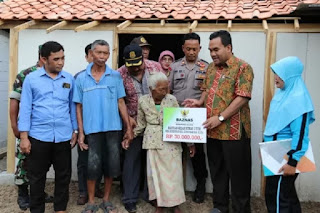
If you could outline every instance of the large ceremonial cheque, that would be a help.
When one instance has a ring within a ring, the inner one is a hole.
[[[288,158],[287,153],[291,148],[291,139],[283,140],[267,142],[259,143],[260,147],[262,161],[264,173],[265,176],[270,176],[283,174],[278,172],[281,167],[288,162]],[[305,155],[301,158],[296,167],[296,173],[307,172],[315,171],[316,169],[315,162],[312,149],[311,142],[309,142],[308,150],[306,151]]]
[[[163,141],[176,142],[199,143],[206,143],[207,133],[206,129],[202,125],[206,119],[206,108],[164,108],[163,119]]]

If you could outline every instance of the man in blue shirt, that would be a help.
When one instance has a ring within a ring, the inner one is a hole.
[[[95,212],[100,208],[94,204],[95,185],[96,181],[99,177],[102,170],[104,177],[104,192],[103,203],[99,206],[106,212],[112,211],[115,208],[109,200],[109,197],[113,178],[119,176],[121,172],[120,167],[120,160],[121,142],[124,149],[129,148],[129,143],[133,137],[132,127],[129,123],[129,117],[124,99],[125,95],[125,91],[120,73],[111,69],[105,64],[110,54],[109,44],[103,40],[96,40],[91,47],[91,51],[94,62],[88,65],[86,71],[81,73],[77,76],[74,94],[73,101],[77,103],[77,117],[79,128],[79,133],[78,142],[81,150],[88,150],[88,174],[87,178],[88,202],[84,212]],[[121,117],[125,125],[126,131],[122,142],[122,124]],[[85,136],[88,144],[83,143]]]
[[[77,201],[77,205],[84,205],[86,204],[88,200],[87,185],[87,177],[88,151],[86,150],[82,150],[80,149],[80,145],[78,145],[77,148],[78,154],[77,167],[78,181],[78,185],[79,195]],[[103,192],[100,188],[101,178],[102,180],[102,173],[96,182],[95,197],[102,198],[103,198]],[[88,63],[92,63],[92,55],[90,51],[91,50],[92,42],[85,47],[85,58]],[[80,73],[84,72],[87,70],[85,69],[75,74],[74,78],[76,79]],[[87,144],[86,138],[84,142],[85,143]]]
[[[21,140],[20,147],[23,153],[29,154],[28,176],[30,183],[30,209],[31,213],[45,212],[45,195],[44,191],[46,179],[46,174],[52,163],[55,171],[55,188],[54,211],[61,213],[66,211],[69,195],[69,186],[71,175],[71,149],[76,143],[78,128],[76,120],[76,116],[75,105],[72,101],[74,82],[72,75],[62,70],[64,63],[64,49],[58,42],[50,41],[44,44],[41,49],[41,54],[44,66],[37,71],[29,74],[24,81],[20,107],[20,115],[18,125]]]

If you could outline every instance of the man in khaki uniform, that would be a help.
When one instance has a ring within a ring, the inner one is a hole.
[[[199,53],[201,48],[200,43],[200,37],[195,33],[187,33],[183,39],[184,43],[182,49],[185,55],[183,58],[178,60],[171,65],[172,70],[169,77],[170,82],[169,86],[172,93],[177,99],[180,106],[185,99],[192,98],[200,98],[202,93],[201,88],[205,75],[208,66],[207,62],[198,58]],[[195,144],[196,148],[196,152],[195,156],[191,159],[194,171],[194,175],[197,181],[197,186],[193,197],[193,201],[197,203],[202,203],[204,200],[206,177],[207,179],[208,173],[206,167],[205,155],[204,151],[203,144]]]

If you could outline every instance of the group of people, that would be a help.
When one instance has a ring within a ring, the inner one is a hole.
[[[127,212],[135,212],[140,193],[142,198],[156,207],[155,213],[161,213],[166,208],[172,208],[175,213],[181,212],[179,205],[186,202],[183,177],[183,150],[187,150],[192,162],[195,178],[197,182],[192,201],[199,203],[204,202],[206,179],[208,175],[205,152],[203,144],[186,144],[165,142],[162,137],[163,108],[168,107],[205,107],[207,111],[207,119],[203,124],[207,131],[207,152],[208,166],[213,186],[213,208],[210,213],[229,212],[230,186],[233,212],[245,213],[250,212],[251,170],[251,129],[249,101],[251,97],[254,74],[252,68],[249,64],[233,55],[231,37],[228,31],[221,30],[211,34],[209,40],[209,50],[213,62],[209,64],[198,57],[201,49],[199,34],[193,33],[184,34],[182,49],[185,55],[182,59],[176,60],[174,54],[168,50],[161,52],[158,63],[149,59],[150,45],[143,36],[136,37],[124,49],[124,65],[117,70],[113,70],[105,64],[110,56],[110,46],[105,40],[96,40],[85,48],[88,67],[74,76],[63,70],[64,62],[64,50],[61,44],[53,41],[46,42],[39,49],[39,61],[37,66],[19,73],[10,96],[10,117],[14,133],[19,140],[17,148],[18,159],[16,182],[19,186],[18,203],[21,209],[29,208],[32,213],[45,212],[45,202],[48,197],[53,199],[55,212],[66,212],[69,195],[69,186],[71,175],[71,150],[78,142],[78,163],[79,205],[86,204],[83,213],[95,213],[101,208],[104,212],[114,212],[115,208],[110,201],[110,195],[113,178],[121,176],[122,200]],[[275,84],[279,89],[272,100],[264,134],[265,142],[269,141],[292,138],[292,148],[288,153],[288,163],[280,169],[284,175],[268,177],[266,183],[266,203],[269,212],[302,212],[294,185],[296,177],[295,167],[307,149],[309,141],[309,126],[314,120],[312,101],[301,77],[303,66],[298,57],[288,57],[272,64],[271,69],[275,74]],[[54,199],[44,192],[47,172],[52,164],[55,171],[55,184]],[[95,196],[103,198],[103,202],[99,206],[95,204]],[[103,193],[99,186],[103,175],[104,181]],[[27,187],[30,183],[30,201]],[[292,105],[300,106],[292,110]]]

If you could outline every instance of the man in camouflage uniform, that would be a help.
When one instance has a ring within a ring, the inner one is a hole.
[[[15,177],[15,183],[18,187],[18,198],[17,202],[21,210],[26,210],[29,206],[29,196],[28,189],[29,181],[27,177],[27,162],[26,155],[21,152],[20,145],[20,134],[18,128],[17,122],[18,118],[19,110],[20,99],[21,95],[23,82],[26,76],[32,72],[36,71],[39,68],[43,66],[43,62],[40,59],[40,52],[41,44],[39,47],[39,59],[37,64],[19,72],[17,76],[13,85],[13,89],[10,94],[9,99],[10,97],[10,114],[11,126],[15,136],[18,140],[17,139],[16,157],[18,160],[16,168]],[[46,195],[46,202],[53,202],[53,197]]]

